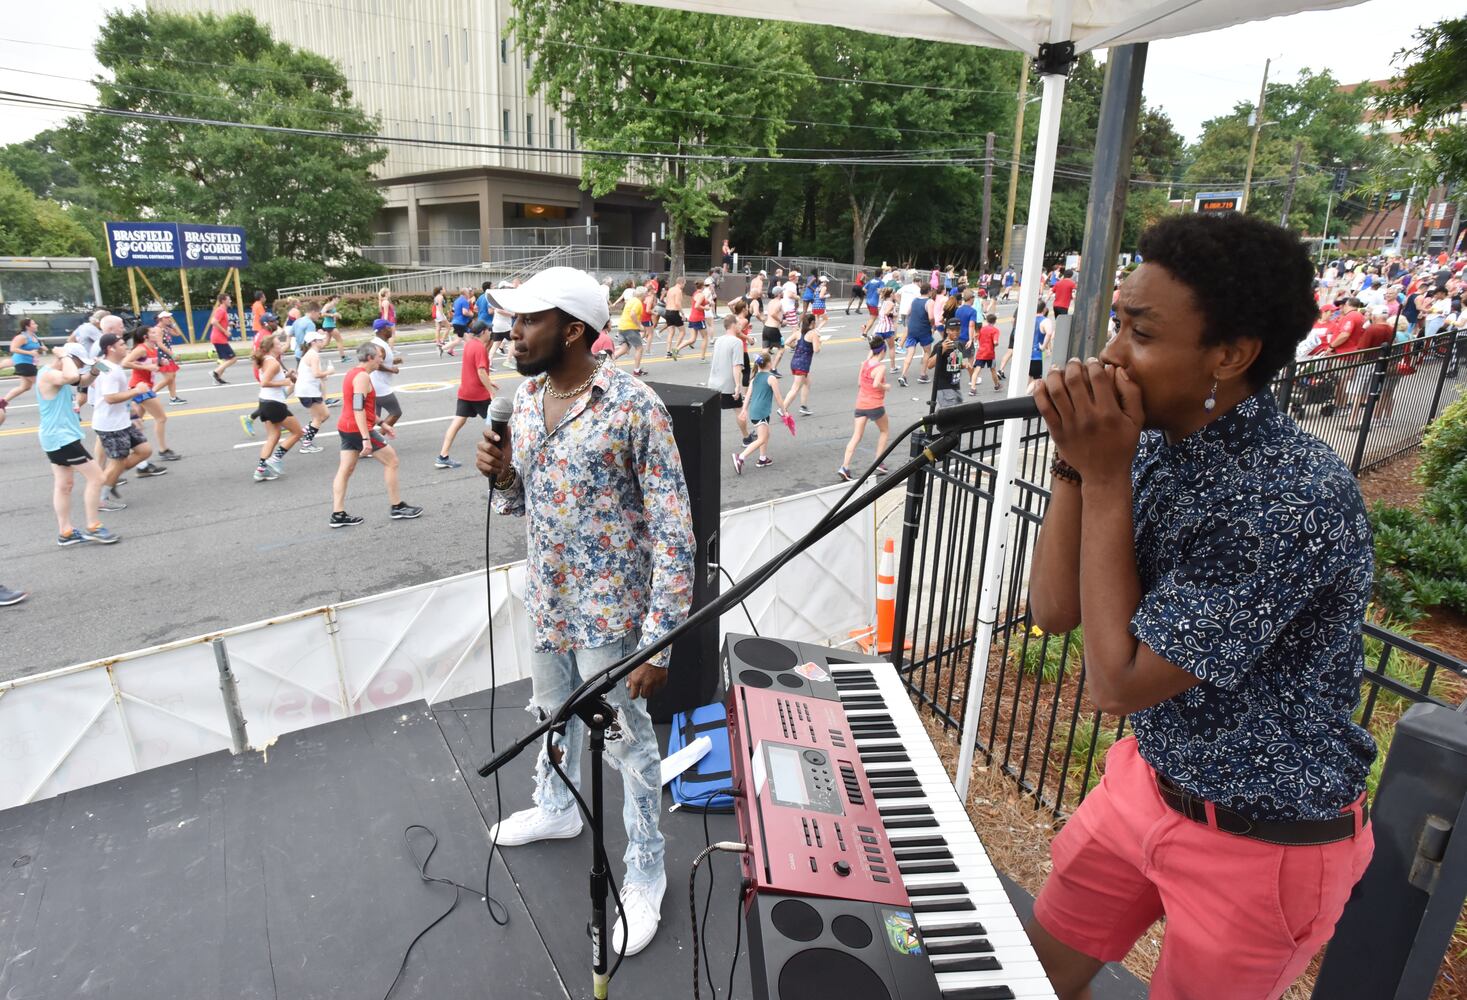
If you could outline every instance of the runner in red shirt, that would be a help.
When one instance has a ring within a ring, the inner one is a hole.
[[[470,418],[486,419],[492,394],[492,386],[487,344],[492,332],[488,329],[484,329],[465,337],[461,374],[461,381],[457,396],[455,415],[447,428],[440,452],[435,461],[435,467],[443,469],[458,469],[463,464],[450,457],[450,449],[457,434]]]
[[[1068,314],[1072,306],[1077,283],[1073,279],[1073,269],[1065,269],[1061,277],[1052,288],[1054,312],[1055,316]]]
[[[348,484],[360,458],[375,457],[382,466],[392,519],[413,519],[421,516],[422,508],[409,505],[401,500],[398,482],[398,458],[394,449],[376,430],[376,396],[369,374],[378,369],[383,361],[382,349],[370,341],[357,348],[358,364],[344,377],[341,413],[337,425],[341,451],[340,464],[332,485],[333,511],[328,522],[330,527],[337,528],[359,525],[365,519],[345,513],[344,504]]]
[[[211,314],[208,327],[209,338],[219,362],[212,374],[213,380],[218,384],[226,384],[221,374],[239,360],[230,344],[229,323],[229,307],[231,303],[229,294],[220,294],[216,300],[216,304]]]
[[[1346,307],[1339,319],[1340,329],[1333,346],[1335,354],[1343,354],[1364,349],[1364,333],[1367,326],[1366,318],[1363,312],[1363,302],[1357,298],[1347,300]]]
[[[984,318],[984,323],[978,330],[976,340],[976,349],[970,384],[970,394],[976,391],[981,381],[982,371],[987,368],[991,373],[991,379],[995,393],[1001,390],[1001,374],[995,366],[996,354],[996,346],[1001,334],[997,324],[998,316],[994,313],[987,313]]]

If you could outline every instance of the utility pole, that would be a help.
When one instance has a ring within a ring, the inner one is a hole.
[[[989,131],[986,136],[984,160],[984,173],[979,265],[977,269],[979,273],[989,272],[988,258],[992,184],[993,178],[993,162],[995,142],[995,134]]]
[[[1331,213],[1333,200],[1335,193],[1332,187],[1329,193],[1327,204],[1327,208],[1317,261],[1322,263],[1326,252]]]
[[[1294,148],[1294,155],[1281,213],[1280,226],[1288,227],[1288,216],[1291,209],[1301,162],[1302,150],[1302,140],[1296,140]]]
[[[1405,242],[1406,229],[1411,215],[1416,185],[1414,180],[1407,195],[1400,225],[1395,241],[1396,253],[1402,253]]]
[[[1242,202],[1238,212],[1246,214],[1251,190],[1251,180],[1259,137],[1263,123],[1267,81],[1272,59],[1267,59],[1265,65],[1264,76],[1254,114],[1253,128],[1245,174]]]
[[[1022,145],[1023,126],[1027,99],[1027,90],[1029,71],[1029,59],[1024,55],[1017,95],[1017,105],[1006,215],[1000,264],[999,269],[1007,268],[1010,253],[1019,175],[1019,167]]]

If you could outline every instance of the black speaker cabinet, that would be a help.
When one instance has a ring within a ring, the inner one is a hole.
[[[758,1000],[808,1000],[822,996],[847,1000],[939,1000],[941,995],[927,950],[911,910],[860,901],[758,893],[746,911],[753,996]]]
[[[674,435],[683,464],[691,508],[695,546],[695,571],[692,610],[696,611],[715,599],[720,591],[718,572],[720,501],[720,422],[719,393],[706,387],[647,383],[661,398],[671,414]],[[713,702],[717,694],[719,622],[716,618],[672,644],[667,685],[649,700],[648,709],[654,722],[669,722],[675,713]]]

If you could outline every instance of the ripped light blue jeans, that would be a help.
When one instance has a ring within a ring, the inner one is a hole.
[[[664,874],[664,839],[658,826],[661,800],[660,753],[656,735],[644,699],[631,699],[623,680],[608,694],[608,700],[618,713],[619,728],[607,733],[606,758],[623,775],[624,801],[623,815],[628,841],[625,857],[627,884],[653,882]],[[539,718],[556,710],[582,681],[639,647],[639,635],[633,632],[601,647],[563,652],[531,651],[531,669],[533,693],[529,710]],[[545,813],[556,814],[576,807],[571,793],[552,768],[542,740],[537,761],[534,801]],[[581,761],[586,735],[586,723],[574,716],[567,724],[564,740],[556,743],[565,749],[561,766],[569,778],[579,789]]]

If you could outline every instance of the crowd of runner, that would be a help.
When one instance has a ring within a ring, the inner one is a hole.
[[[119,539],[101,517],[127,507],[120,491],[129,477],[162,477],[180,456],[168,442],[168,407],[186,403],[177,390],[176,324],[166,311],[153,324],[127,330],[122,318],[98,309],[54,351],[42,343],[35,320],[22,319],[9,346],[18,380],[0,399],[0,423],[11,400],[33,390],[40,414],[40,443],[51,464],[58,545],[113,544]],[[215,357],[212,379],[225,385],[230,368],[245,359],[258,390],[257,407],[240,418],[244,433],[261,442],[249,477],[258,484],[284,476],[289,455],[320,453],[317,437],[333,419],[341,456],[331,483],[333,529],[363,523],[345,508],[351,480],[362,458],[374,458],[382,471],[392,520],[419,518],[423,511],[401,499],[394,427],[404,414],[393,384],[402,367],[393,297],[383,288],[371,340],[351,349],[342,338],[338,299],[299,302],[278,318],[257,291],[247,312],[249,353],[235,353],[229,295],[218,295],[205,330]],[[720,392],[721,408],[733,412],[742,447],[730,456],[735,473],[773,465],[777,426],[795,436],[799,417],[811,416],[810,393],[834,301],[831,277],[794,270],[750,273],[741,295],[721,303],[724,268],[674,284],[653,275],[621,292],[594,348],[607,364],[630,356],[633,375],[644,376],[644,358],[661,350],[669,361],[693,356],[709,366],[703,384]],[[855,368],[836,377],[854,382],[852,432],[835,475],[848,480],[869,426],[876,426],[878,454],[889,439],[886,397],[893,386],[930,385],[930,405],[941,407],[1005,388],[1019,319],[999,325],[999,304],[1015,298],[1020,285],[1012,269],[976,275],[953,268],[883,268],[860,272],[840,299],[846,312],[866,310],[859,331],[868,349]],[[1357,352],[1467,328],[1461,304],[1464,257],[1441,257],[1330,262],[1318,276],[1319,323],[1297,350],[1300,359]],[[430,318],[439,355],[462,358],[455,410],[433,463],[440,469],[459,468],[451,449],[464,426],[487,416],[495,362],[512,371],[512,314],[494,306],[488,281],[479,288],[434,289]],[[1028,379],[1041,378],[1055,351],[1056,318],[1071,311],[1077,286],[1074,270],[1056,266],[1045,274],[1032,324]],[[1369,384],[1365,373],[1335,380],[1321,412],[1347,407],[1356,427]],[[80,476],[83,522],[74,525],[73,496]],[[88,450],[81,415],[88,404],[95,440]],[[1391,420],[1389,391],[1381,399],[1374,419]]]

